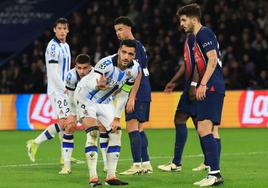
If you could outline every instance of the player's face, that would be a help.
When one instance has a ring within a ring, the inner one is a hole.
[[[119,67],[126,68],[129,64],[135,57],[135,48],[133,47],[128,47],[124,45],[118,50],[118,59]]]
[[[90,71],[92,67],[89,63],[82,64],[76,63],[75,67],[77,72],[78,72],[79,77],[82,78],[87,75]]]
[[[193,32],[194,28],[194,26],[192,22],[192,18],[185,16],[187,15],[183,15],[181,16],[180,17],[180,25],[183,30],[188,33],[191,32]]]
[[[129,34],[131,30],[130,27],[123,24],[118,24],[114,26],[115,31],[118,39],[121,40],[129,39]]]
[[[60,23],[55,26],[57,27],[54,27],[54,31],[55,35],[61,42],[65,42],[66,40],[67,35],[69,31],[68,26],[67,24],[62,24]]]

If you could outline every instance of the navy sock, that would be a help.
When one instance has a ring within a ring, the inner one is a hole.
[[[219,138],[215,138],[216,144],[217,142],[218,152],[218,160],[220,161],[221,149],[221,139]],[[219,163],[220,163],[220,162],[219,162]]]
[[[205,155],[207,162],[211,169],[209,170],[214,171],[219,170],[218,150],[217,144],[212,134],[210,134],[203,137],[201,137],[201,141],[203,145],[205,153]]]
[[[139,162],[141,162],[141,137],[139,131],[134,131],[129,133],[128,132],[130,141],[132,155],[133,161],[134,163]]]
[[[175,125],[176,129],[176,138],[174,150],[174,157],[172,162],[178,166],[179,165],[181,165],[181,159],[184,148],[185,142],[186,144],[188,130],[187,129],[185,122],[184,124],[177,124]]]
[[[141,142],[141,147],[142,145],[141,152],[141,157],[143,162],[149,161],[150,159],[149,160],[148,147],[148,140],[146,135],[144,131],[142,131],[140,132]]]
[[[207,165],[208,165],[208,162],[207,162],[204,148],[203,144],[201,140],[201,137],[199,136],[200,143],[201,147],[204,157],[204,164]]]

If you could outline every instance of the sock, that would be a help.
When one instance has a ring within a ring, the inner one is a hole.
[[[63,135],[62,146],[62,154],[64,162],[64,167],[70,168],[71,166],[71,158],[74,146],[73,135],[74,134],[65,134]]]
[[[217,144],[212,134],[210,134],[203,137],[201,137],[201,141],[204,147],[205,154],[207,162],[210,167],[209,175],[210,174],[220,173],[218,172],[220,171],[219,168],[218,153],[218,149]]]
[[[100,132],[100,138],[99,138],[101,153],[102,153],[102,157],[104,165],[107,165],[107,149],[109,137],[107,132]]]
[[[122,147],[118,146],[108,146],[107,151],[107,163],[108,167],[107,172],[107,179],[111,178],[116,177],[115,171],[116,173],[117,164],[119,159],[120,153],[120,148]]]
[[[217,142],[218,152],[218,158],[220,164],[220,162],[221,148],[221,139],[219,138],[215,138],[216,144]]]
[[[132,156],[134,164],[135,163],[141,162],[141,149],[142,151],[141,142],[141,137],[139,131],[134,131],[129,133],[128,132],[130,141]]]
[[[47,127],[39,136],[34,139],[34,143],[38,144],[39,145],[46,141],[51,139],[54,138],[54,137],[57,133],[61,131],[61,129],[59,125],[55,123],[56,124],[52,124]]]
[[[177,124],[175,125],[176,131],[176,138],[174,150],[174,157],[172,162],[178,166],[181,165],[181,159],[183,152],[184,148],[187,138],[188,130],[185,123],[183,124]]]
[[[208,165],[208,163],[206,157],[204,148],[203,144],[201,140],[201,137],[199,136],[200,143],[203,155],[204,155],[204,164],[207,165]]]
[[[97,141],[97,137],[90,136],[92,135],[90,128],[88,132],[86,129],[87,133],[86,136],[87,134],[86,146],[85,150],[87,161],[88,167],[90,178],[91,179],[97,177],[97,164],[98,154]]]
[[[140,132],[141,142],[141,156],[143,164],[145,162],[150,161],[148,151],[148,140],[146,135],[144,131],[142,131]]]

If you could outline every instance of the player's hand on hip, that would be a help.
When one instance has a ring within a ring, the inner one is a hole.
[[[129,98],[129,99],[126,106],[126,112],[129,113],[133,112],[134,111],[135,103],[135,98]]]
[[[111,124],[112,132],[116,132],[117,130],[121,128],[120,122],[120,118],[114,118],[113,122]]]
[[[201,85],[197,88],[196,95],[196,99],[199,100],[204,100],[206,96],[206,92],[207,88],[206,85]]]
[[[170,82],[166,84],[164,91],[165,92],[169,93],[173,91],[176,85],[173,83]]]

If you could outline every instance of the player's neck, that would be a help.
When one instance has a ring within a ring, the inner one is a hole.
[[[124,71],[127,67],[124,66],[119,63],[119,59],[117,62],[117,66],[120,70]]]
[[[197,23],[194,27],[193,35],[194,33],[195,37],[199,31],[200,30],[202,26],[201,23]]]

